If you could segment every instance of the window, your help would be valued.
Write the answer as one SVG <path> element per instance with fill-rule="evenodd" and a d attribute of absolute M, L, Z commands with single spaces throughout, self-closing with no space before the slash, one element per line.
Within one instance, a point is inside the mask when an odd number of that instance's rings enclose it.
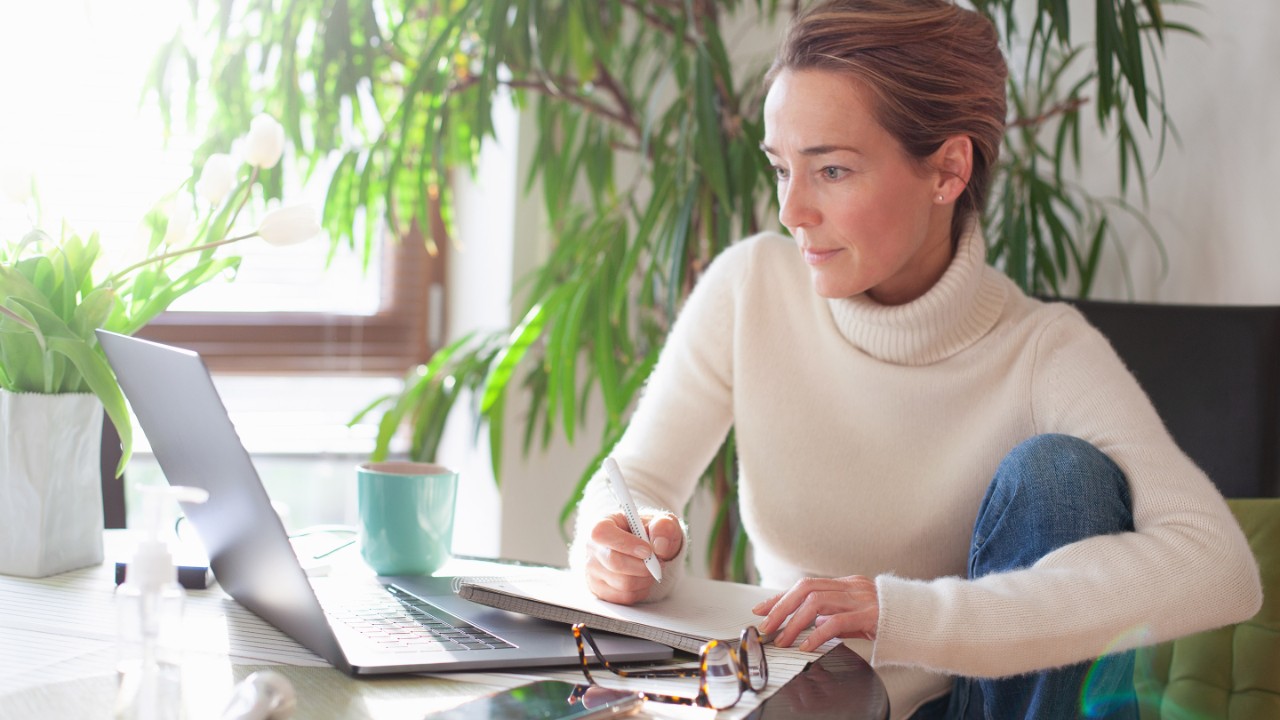
<path fill-rule="evenodd" d="M 124 254 L 147 210 L 189 175 L 191 152 L 199 138 L 171 138 L 166 147 L 159 109 L 137 103 L 156 48 L 176 27 L 182 13 L 170 0 L 139 0 L 131 12 L 121 13 L 113 0 L 55 0 L 0 7 L 0 94 L 9 99 L 0 121 L 0 190 L 21 189 L 34 176 L 39 196 L 39 218 L 29 208 L 0 199 L 0 233 L 20 238 L 37 218 L 46 229 L 65 221 L 78 233 L 100 232 L 105 252 Z M 258 242 L 239 243 L 233 251 L 245 258 L 238 278 L 232 283 L 206 283 L 140 332 L 140 336 L 200 350 L 214 370 L 263 373 L 288 372 L 399 374 L 427 358 L 443 338 L 444 256 L 428 254 L 419 235 L 385 243 L 365 274 L 357 258 L 338 256 L 331 268 L 324 268 L 325 248 L 316 243 L 262 250 Z M 432 235 L 445 237 L 439 225 Z"/>

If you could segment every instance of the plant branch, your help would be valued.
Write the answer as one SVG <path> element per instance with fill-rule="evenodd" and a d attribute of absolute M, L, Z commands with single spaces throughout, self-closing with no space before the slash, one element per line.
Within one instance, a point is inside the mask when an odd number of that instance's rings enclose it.
<path fill-rule="evenodd" d="M 597 59 L 596 66 L 598 81 L 610 94 L 618 106 L 621 121 L 624 125 L 639 141 L 643 141 L 643 132 L 635 118 L 635 111 L 629 100 L 623 92 L 615 79 L 603 62 Z"/>
<path fill-rule="evenodd" d="M 1026 118 L 1016 118 L 1008 124 L 1008 129 L 1037 127 L 1056 116 L 1065 115 L 1076 111 L 1089 102 L 1089 98 L 1078 97 L 1056 104 L 1037 116 Z"/>
<path fill-rule="evenodd" d="M 621 4 L 631 9 L 641 16 L 647 24 L 673 37 L 677 37 L 689 44 L 695 44 L 697 39 L 683 33 L 671 23 L 649 10 L 639 0 L 621 0 Z M 682 12 L 682 8 L 660 2 L 655 4 L 663 5 L 673 12 Z"/>
<path fill-rule="evenodd" d="M 260 168 L 254 165 L 251 176 L 245 187 L 245 194 L 240 203 L 229 219 L 226 226 L 227 229 L 234 227 L 235 222 L 246 205 L 252 192 L 252 189 L 260 173 Z"/>
<path fill-rule="evenodd" d="M 113 274 L 104 280 L 103 285 L 109 286 L 136 270 L 145 266 L 195 252 L 200 252 L 236 242 L 258 235 L 257 231 L 251 233 L 172 251 L 142 260 L 131 265 L 120 271 Z"/>
<path fill-rule="evenodd" d="M 568 80 L 554 80 L 550 78 L 540 78 L 538 79 L 515 79 L 499 82 L 499 84 L 516 89 L 530 89 L 575 105 L 593 114 L 624 127 L 639 138 L 642 133 L 631 112 L 629 104 L 620 110 L 616 110 L 582 95 L 565 92 L 559 88 L 563 85 L 578 85 L 578 81 Z M 451 88 L 451 92 L 464 90 L 477 82 L 478 78 L 469 78 Z"/>

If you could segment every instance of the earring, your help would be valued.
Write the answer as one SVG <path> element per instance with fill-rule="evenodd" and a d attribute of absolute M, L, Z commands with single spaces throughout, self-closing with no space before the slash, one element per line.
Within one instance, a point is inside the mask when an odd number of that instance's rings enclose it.
<path fill-rule="evenodd" d="M 944 200 L 944 196 L 941 194 L 940 193 L 937 197 L 938 202 L 943 202 Z"/>

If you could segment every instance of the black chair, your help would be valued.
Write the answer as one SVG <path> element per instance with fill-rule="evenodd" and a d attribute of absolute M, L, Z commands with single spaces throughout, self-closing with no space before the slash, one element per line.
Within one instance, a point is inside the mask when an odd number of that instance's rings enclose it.
<path fill-rule="evenodd" d="M 1108 339 L 1150 397 L 1175 440 L 1228 497 L 1280 497 L 1280 306 L 1191 306 L 1080 300 L 1070 300 Z"/>

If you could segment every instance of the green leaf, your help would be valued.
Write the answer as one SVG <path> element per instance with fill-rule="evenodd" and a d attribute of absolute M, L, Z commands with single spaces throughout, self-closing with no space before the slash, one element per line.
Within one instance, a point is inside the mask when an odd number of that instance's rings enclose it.
<path fill-rule="evenodd" d="M 6 297 L 0 305 L 0 332 L 5 333 L 0 338 L 0 361 L 5 369 L 5 389 L 17 392 L 34 392 L 51 393 L 55 390 L 52 363 L 45 335 L 32 312 L 15 297 Z"/>
<path fill-rule="evenodd" d="M 608 422 L 611 426 L 618 424 L 625 408 L 620 390 L 620 375 L 614 355 L 613 330 L 609 316 L 604 307 L 597 306 L 594 313 L 596 321 L 595 331 L 592 340 L 592 350 L 594 354 L 595 364 L 600 376 L 601 393 L 603 397 Z"/>
<path fill-rule="evenodd" d="M 98 397 L 120 436 L 122 448 L 122 455 L 116 470 L 117 477 L 122 474 L 132 455 L 132 426 L 123 395 L 107 362 L 90 344 L 78 338 L 49 337 L 49 349 L 66 357 L 74 366 L 87 383 L 91 391 Z"/>
<path fill-rule="evenodd" d="M 70 326 L 72 332 L 77 336 L 88 340 L 94 337 L 94 331 L 98 328 L 104 327 L 116 303 L 115 290 L 108 288 L 97 288 L 88 293 L 75 309 Z"/>
<path fill-rule="evenodd" d="M 489 434 L 490 461 L 496 483 L 501 487 L 502 471 L 502 458 L 504 446 L 505 412 L 505 393 L 501 393 L 491 404 L 487 414 Z"/>
<path fill-rule="evenodd" d="M 720 122 L 719 96 L 716 89 L 709 60 L 705 54 L 700 53 L 697 58 L 695 78 L 697 86 L 693 99 L 695 105 L 698 128 L 697 150 L 702 171 L 710 187 L 720 202 L 731 206 L 728 175 L 722 143 L 724 135 Z"/>
<path fill-rule="evenodd" d="M 559 290 L 548 297 L 546 301 L 534 305 L 511 334 L 508 344 L 499 353 L 485 382 L 481 405 L 482 412 L 488 412 L 505 388 L 515 368 L 523 358 L 532 344 L 541 336 L 547 315 L 563 301 L 564 292 Z"/>
<path fill-rule="evenodd" d="M 576 382 L 582 322 L 590 295 L 591 288 L 584 283 L 576 287 L 564 314 L 554 324 L 555 342 L 549 343 L 549 352 L 547 360 L 561 394 L 563 429 L 566 439 L 572 444 L 577 421 L 575 412 L 576 400 Z"/>

